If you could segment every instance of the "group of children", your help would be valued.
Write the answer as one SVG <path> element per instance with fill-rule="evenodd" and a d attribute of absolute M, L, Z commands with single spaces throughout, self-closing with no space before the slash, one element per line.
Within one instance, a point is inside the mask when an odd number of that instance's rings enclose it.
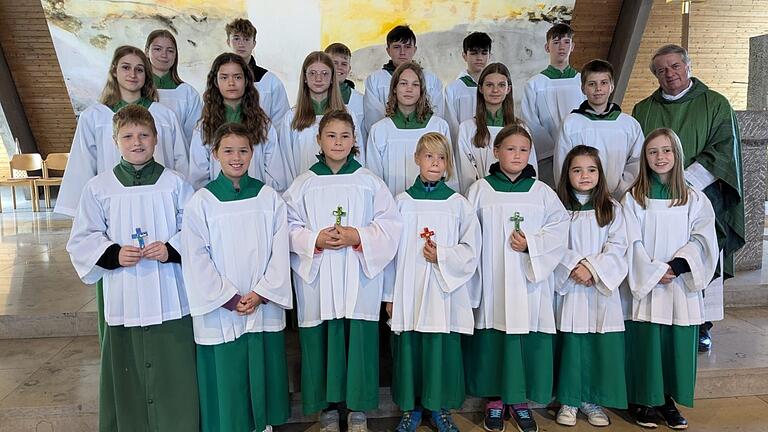
<path fill-rule="evenodd" d="M 173 34 L 161 29 L 148 36 L 145 53 L 129 45 L 116 50 L 101 102 L 82 113 L 55 211 L 76 216 L 67 248 L 80 279 L 97 285 L 104 318 L 100 394 L 100 430 L 262 431 L 285 422 L 290 414 L 285 341 L 286 311 L 296 304 L 301 356 L 301 398 L 304 414 L 318 413 L 321 432 L 338 432 L 344 419 L 350 432 L 367 431 L 366 413 L 379 404 L 379 320 L 385 312 L 391 329 L 393 358 L 392 398 L 403 411 L 397 431 L 414 432 L 427 413 L 440 432 L 458 432 L 450 414 L 470 395 L 487 398 L 484 429 L 503 432 L 508 416 L 522 432 L 539 430 L 527 402 L 560 402 L 557 423 L 574 426 L 580 410 L 595 427 L 611 423 L 602 407 L 628 408 L 638 424 L 655 428 L 659 414 L 671 428 L 688 426 L 674 404 L 693 405 L 697 325 L 703 322 L 702 292 L 713 276 L 718 255 L 712 207 L 706 197 L 683 181 L 681 143 L 673 131 L 660 128 L 644 138 L 637 123 L 608 100 L 613 88 L 612 67 L 599 59 L 586 64 L 581 75 L 568 65 L 573 33 L 567 25 L 557 23 L 546 35 L 552 65 L 527 83 L 521 120 L 515 117 L 510 72 L 502 63 L 488 63 L 492 40 L 484 33 L 471 33 L 463 43 L 468 69 L 444 91 L 438 79 L 415 62 L 416 37 L 407 26 L 398 26 L 386 37 L 390 61 L 367 79 L 363 97 L 348 80 L 350 51 L 339 42 L 305 57 L 296 105 L 290 109 L 280 80 L 254 62 L 255 27 L 239 18 L 226 26 L 231 51 L 214 59 L 202 100 L 177 76 L 178 52 Z"/>

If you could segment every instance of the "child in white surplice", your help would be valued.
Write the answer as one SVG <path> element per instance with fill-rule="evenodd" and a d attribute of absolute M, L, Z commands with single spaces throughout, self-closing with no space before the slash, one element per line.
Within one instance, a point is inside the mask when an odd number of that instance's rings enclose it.
<path fill-rule="evenodd" d="M 622 287 L 622 299 L 625 309 L 628 402 L 631 416 L 643 427 L 656 427 L 661 414 L 666 424 L 675 429 L 687 428 L 687 422 L 675 406 L 675 402 L 688 406 L 693 406 L 697 356 L 698 326 L 704 322 L 703 291 L 712 280 L 719 254 L 715 229 L 715 216 L 711 203 L 703 193 L 689 186 L 683 178 L 683 155 L 680 140 L 672 129 L 660 128 L 651 132 L 645 140 L 642 152 L 643 162 L 636 182 L 624 198 L 623 204 L 629 244 L 627 256 L 629 261 L 628 284 Z"/>
<path fill-rule="evenodd" d="M 627 273 L 626 251 L 627 247 L 626 233 L 621 207 L 610 195 L 598 149 L 579 144 L 566 154 L 557 193 L 571 216 L 567 251 L 555 270 L 556 318 L 559 334 L 559 357 L 556 364 L 558 373 L 556 397 L 562 404 L 556 419 L 559 424 L 572 426 L 576 424 L 578 410 L 582 411 L 593 426 L 606 426 L 611 423 L 601 406 L 627 408 L 624 360 L 624 326 L 619 288 Z"/>
<path fill-rule="evenodd" d="M 392 388 L 393 400 L 404 412 L 397 431 L 414 431 L 422 418 L 422 407 L 432 411 L 432 421 L 440 432 L 459 432 L 448 410 L 460 408 L 465 398 L 464 375 L 461 346 L 461 334 L 473 334 L 474 324 L 472 310 L 479 302 L 479 285 L 468 283 L 476 271 L 481 245 L 480 225 L 474 210 L 466 199 L 445 184 L 444 179 L 452 176 L 453 169 L 450 144 L 445 136 L 431 131 L 420 138 L 414 156 L 420 172 L 411 187 L 397 196 L 396 200 L 404 225 L 397 256 L 394 262 L 394 278 L 387 278 L 384 296 L 392 322 L 394 363 Z"/>

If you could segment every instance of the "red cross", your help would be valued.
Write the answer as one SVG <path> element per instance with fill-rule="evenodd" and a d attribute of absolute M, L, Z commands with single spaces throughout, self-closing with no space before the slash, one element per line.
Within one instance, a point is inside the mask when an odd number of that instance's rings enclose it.
<path fill-rule="evenodd" d="M 427 242 L 431 241 L 431 237 L 435 235 L 434 231 L 430 231 L 428 227 L 425 227 L 423 231 L 420 235 L 420 237 L 425 239 Z"/>

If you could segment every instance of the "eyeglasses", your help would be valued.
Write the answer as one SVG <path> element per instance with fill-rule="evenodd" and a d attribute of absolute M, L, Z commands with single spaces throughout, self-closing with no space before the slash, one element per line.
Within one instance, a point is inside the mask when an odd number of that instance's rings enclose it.
<path fill-rule="evenodd" d="M 322 80 L 326 80 L 330 78 L 331 74 L 331 72 L 326 70 L 323 71 L 309 70 L 306 73 L 307 78 L 310 79 L 322 78 Z"/>

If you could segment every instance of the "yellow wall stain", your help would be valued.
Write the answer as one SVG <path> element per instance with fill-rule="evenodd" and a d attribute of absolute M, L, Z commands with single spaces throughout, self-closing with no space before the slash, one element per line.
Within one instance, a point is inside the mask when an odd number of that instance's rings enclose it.
<path fill-rule="evenodd" d="M 426 0 L 422 1 L 410 0 L 324 0 L 320 2 L 321 18 L 321 47 L 333 42 L 343 42 L 353 51 L 367 46 L 384 44 L 387 32 L 393 27 L 400 24 L 409 24 L 416 34 L 437 31 L 447 31 L 458 25 L 486 21 L 499 21 L 519 19 L 527 19 L 529 12 L 542 13 L 557 5 L 562 4 L 562 0 L 553 0 L 544 2 L 527 0 Z"/>
<path fill-rule="evenodd" d="M 247 9 L 245 0 L 222 1 L 218 0 L 137 0 L 125 1 L 85 0 L 70 0 L 50 1 L 43 5 L 47 8 L 80 18 L 97 17 L 113 14 L 120 16 L 129 16 L 133 14 L 144 15 L 160 14 L 165 15 L 173 15 L 181 13 L 196 14 L 201 16 L 220 17 L 245 15 Z"/>

